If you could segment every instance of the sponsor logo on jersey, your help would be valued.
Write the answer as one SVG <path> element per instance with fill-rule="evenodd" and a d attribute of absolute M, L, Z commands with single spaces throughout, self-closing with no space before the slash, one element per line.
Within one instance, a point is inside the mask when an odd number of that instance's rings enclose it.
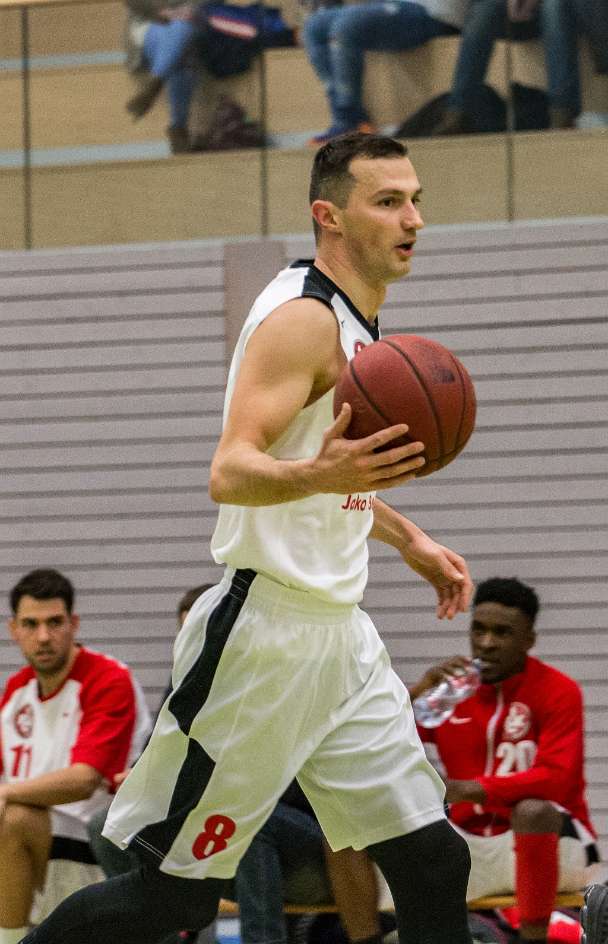
<path fill-rule="evenodd" d="M 507 740 L 513 741 L 518 741 L 528 733 L 531 723 L 531 711 L 528 705 L 520 702 L 512 702 L 503 725 L 503 737 Z"/>
<path fill-rule="evenodd" d="M 457 725 L 460 724 L 470 723 L 472 719 L 471 717 L 460 717 L 453 715 L 449 717 L 449 723 Z"/>
<path fill-rule="evenodd" d="M 14 718 L 14 727 L 20 737 L 25 738 L 30 738 L 33 732 L 34 718 L 34 714 L 32 705 L 28 703 L 19 709 Z"/>
<path fill-rule="evenodd" d="M 358 494 L 349 494 L 346 498 L 345 502 L 339 507 L 346 511 L 367 511 L 372 509 L 374 504 L 374 495 L 364 495 L 363 497 Z"/>

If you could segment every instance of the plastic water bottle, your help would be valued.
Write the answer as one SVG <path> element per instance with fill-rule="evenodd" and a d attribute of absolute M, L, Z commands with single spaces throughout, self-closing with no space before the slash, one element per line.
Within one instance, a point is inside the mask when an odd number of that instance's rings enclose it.
<path fill-rule="evenodd" d="M 473 694 L 481 683 L 480 674 L 483 663 L 481 659 L 474 659 L 467 668 L 449 676 L 414 700 L 413 705 L 414 714 L 417 722 L 424 728 L 434 728 L 439 726 L 451 716 L 457 704 L 465 700 Z"/>

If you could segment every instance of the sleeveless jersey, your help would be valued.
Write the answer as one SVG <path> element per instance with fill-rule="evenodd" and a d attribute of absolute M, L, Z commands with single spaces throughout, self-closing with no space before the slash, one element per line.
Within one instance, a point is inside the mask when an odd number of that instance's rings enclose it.
<path fill-rule="evenodd" d="M 215 561 L 236 569 L 252 569 L 288 587 L 304 590 L 325 601 L 341 604 L 355 604 L 361 599 L 367 579 L 367 538 L 372 527 L 374 492 L 348 495 L 317 494 L 289 502 L 267 506 L 221 505 L 211 548 Z M 311 262 L 300 261 L 281 271 L 257 298 L 246 320 L 234 353 L 228 380 L 224 411 L 225 422 L 239 369 L 249 339 L 262 321 L 280 305 L 300 297 L 315 298 L 330 307 L 338 321 L 341 346 L 349 361 L 359 349 L 379 338 L 377 323 L 370 324 L 341 290 Z M 333 422 L 333 389 L 302 410 L 267 452 L 277 459 L 311 458 L 318 453 L 323 433 Z"/>

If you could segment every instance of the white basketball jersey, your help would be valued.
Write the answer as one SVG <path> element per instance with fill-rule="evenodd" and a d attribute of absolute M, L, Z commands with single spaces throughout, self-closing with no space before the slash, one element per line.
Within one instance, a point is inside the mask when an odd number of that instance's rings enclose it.
<path fill-rule="evenodd" d="M 215 561 L 231 568 L 252 569 L 286 586 L 308 591 L 316 597 L 330 602 L 352 604 L 361 600 L 367 579 L 367 540 L 373 521 L 374 492 L 350 495 L 320 494 L 281 504 L 261 507 L 221 505 L 211 548 Z M 332 309 L 339 324 L 341 345 L 348 361 L 359 349 L 379 338 L 377 323 L 370 324 L 340 289 L 310 261 L 300 261 L 281 271 L 257 298 L 244 325 L 233 358 L 228 380 L 224 411 L 225 422 L 239 369 L 249 338 L 264 319 L 280 305 L 299 297 L 316 298 Z M 333 423 L 333 389 L 301 411 L 267 452 L 278 459 L 310 458 L 318 453 L 324 431 Z"/>

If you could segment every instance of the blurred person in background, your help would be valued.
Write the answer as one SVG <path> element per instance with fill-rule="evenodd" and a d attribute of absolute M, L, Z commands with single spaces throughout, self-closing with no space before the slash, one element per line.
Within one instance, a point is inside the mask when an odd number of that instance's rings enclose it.
<path fill-rule="evenodd" d="M 331 125 L 328 130 L 313 138 L 310 143 L 316 146 L 336 136 L 352 130 L 374 131 L 362 102 L 365 52 L 369 50 L 400 51 L 417 48 L 437 36 L 457 34 L 463 24 L 469 0 L 371 0 L 371 2 L 354 3 L 343 6 L 321 6 L 310 14 L 304 23 L 302 38 L 309 59 L 325 89 L 331 114 Z"/>
<path fill-rule="evenodd" d="M 445 772 L 450 821 L 468 842 L 472 862 L 466 900 L 491 895 L 516 893 L 520 922 L 520 941 L 545 941 L 557 891 L 578 891 L 585 885 L 588 866 L 600 861 L 585 796 L 583 702 L 580 687 L 572 678 L 528 654 L 536 640 L 534 625 L 540 603 L 534 589 L 513 578 L 494 578 L 480 583 L 475 592 L 470 630 L 471 656 L 482 661 L 481 684 L 474 694 L 456 706 L 454 713 L 435 729 L 418 726 L 423 742 L 434 743 Z M 457 656 L 429 669 L 409 691 L 413 700 L 470 663 L 465 656 Z"/>
<path fill-rule="evenodd" d="M 76 638 L 81 621 L 73 610 L 74 590 L 70 580 L 54 569 L 38 569 L 27 574 L 14 587 L 9 595 L 13 614 L 8 623 L 12 638 L 28 664 L 8 679 L 0 700 L 0 944 L 15 944 L 27 933 L 28 925 L 43 919 L 57 904 L 74 891 L 100 878 L 88 843 L 87 822 L 96 811 L 106 806 L 113 779 L 140 751 L 150 728 L 148 710 L 128 668 L 118 661 L 81 645 Z"/>

